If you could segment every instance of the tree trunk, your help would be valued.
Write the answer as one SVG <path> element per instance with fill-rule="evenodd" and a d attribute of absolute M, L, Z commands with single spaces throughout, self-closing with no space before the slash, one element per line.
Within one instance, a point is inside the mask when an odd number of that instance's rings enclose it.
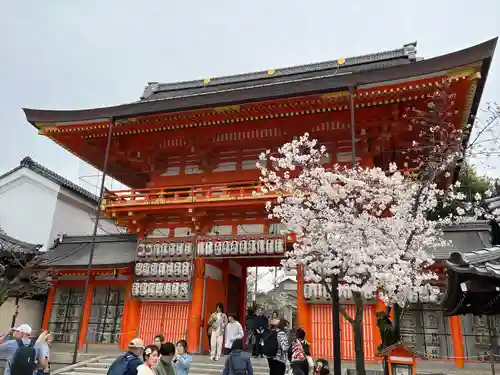
<path fill-rule="evenodd" d="M 401 317 L 402 313 L 402 309 L 398 304 L 394 304 L 393 308 L 394 316 L 394 333 L 396 341 L 400 341 L 401 337 L 400 328 Z"/>
<path fill-rule="evenodd" d="M 334 356 L 333 361 L 333 375 L 342 375 L 341 364 L 340 335 L 340 312 L 341 308 L 338 287 L 338 277 L 336 275 L 332 277 L 330 294 L 332 299 L 332 313 L 333 345 L 334 346 L 333 351 Z"/>
<path fill-rule="evenodd" d="M 363 312 L 364 303 L 362 297 L 359 293 L 356 293 L 353 295 L 356 309 L 356 313 L 352 324 L 353 328 L 354 340 L 355 358 L 355 362 L 357 375 L 366 375 L 364 352 L 363 325 Z"/>

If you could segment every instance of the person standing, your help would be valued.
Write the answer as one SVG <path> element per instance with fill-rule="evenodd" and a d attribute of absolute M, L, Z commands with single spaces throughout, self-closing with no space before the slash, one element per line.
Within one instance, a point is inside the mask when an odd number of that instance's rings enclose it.
<path fill-rule="evenodd" d="M 52 342 L 53 338 L 52 334 L 48 331 L 44 331 L 38 338 L 35 343 L 34 347 L 36 351 L 37 365 L 37 369 L 36 375 L 48 375 L 50 372 L 50 346 Z"/>
<path fill-rule="evenodd" d="M 264 314 L 262 308 L 259 307 L 256 312 L 256 315 L 253 320 L 253 327 L 254 343 L 253 347 L 252 356 L 255 358 L 259 357 L 263 357 L 262 351 L 262 347 L 261 342 L 263 335 L 268 328 L 269 322 L 267 318 Z"/>
<path fill-rule="evenodd" d="M 176 375 L 188 375 L 190 367 L 192 360 L 192 356 L 188 354 L 187 340 L 179 340 L 176 345 L 176 354 L 173 360 L 174 367 Z"/>
<path fill-rule="evenodd" d="M 286 324 L 284 319 L 271 321 L 271 331 L 264 336 L 262 344 L 263 348 L 262 349 L 267 358 L 269 367 L 269 375 L 284 375 L 286 371 L 286 367 L 288 358 L 288 336 L 285 330 L 285 326 Z"/>
<path fill-rule="evenodd" d="M 237 321 L 233 315 L 228 315 L 228 323 L 225 332 L 225 337 L 224 354 L 227 355 L 232 351 L 233 342 L 237 339 L 242 339 L 244 335 L 243 329 L 240 323 Z"/>
<path fill-rule="evenodd" d="M 222 375 L 253 375 L 253 369 L 250 357 L 247 353 L 243 352 L 243 339 L 235 339 L 231 347 L 231 351 L 226 360 Z"/>
<path fill-rule="evenodd" d="M 107 372 L 107 375 L 138 375 L 138 368 L 142 362 L 140 357 L 143 355 L 144 347 L 144 342 L 139 338 L 135 338 L 128 343 L 128 348 L 127 352 L 121 355 L 112 363 Z"/>
<path fill-rule="evenodd" d="M 158 349 L 160 349 L 161 345 L 165 343 L 165 339 L 163 335 L 161 334 L 159 334 L 155 336 L 153 344 L 156 345 Z"/>
<path fill-rule="evenodd" d="M 211 330 L 211 343 L 210 347 L 211 353 L 211 359 L 215 361 L 219 360 L 222 354 L 223 339 L 224 335 L 225 329 L 228 323 L 227 317 L 224 313 L 223 308 L 223 304 L 219 302 L 216 306 L 216 310 L 211 316 L 209 320 L 208 325 Z"/>
<path fill-rule="evenodd" d="M 172 361 L 175 355 L 176 351 L 175 344 L 168 342 L 161 345 L 160 350 L 160 358 L 157 365 L 155 369 L 157 375 L 176 375 Z"/>
<path fill-rule="evenodd" d="M 36 368 L 36 352 L 33 340 L 30 338 L 32 330 L 30 326 L 26 324 L 21 324 L 19 327 L 11 329 L 9 332 L 0 338 L 0 356 L 5 358 L 7 361 L 6 366 L 4 371 L 4 375 L 15 375 L 15 373 L 23 374 L 24 373 L 34 372 Z"/>
<path fill-rule="evenodd" d="M 155 375 L 155 371 L 152 369 L 157 365 L 158 361 L 159 353 L 158 349 L 156 345 L 149 345 L 144 349 L 143 354 L 143 364 L 137 367 L 137 375 Z"/>
<path fill-rule="evenodd" d="M 306 334 L 303 328 L 299 328 L 296 333 L 296 339 L 292 343 L 289 348 L 288 353 L 288 358 L 290 361 L 290 366 L 294 375 L 308 375 L 310 370 L 310 366 L 309 362 L 310 356 L 310 347 L 309 343 L 305 339 Z"/>

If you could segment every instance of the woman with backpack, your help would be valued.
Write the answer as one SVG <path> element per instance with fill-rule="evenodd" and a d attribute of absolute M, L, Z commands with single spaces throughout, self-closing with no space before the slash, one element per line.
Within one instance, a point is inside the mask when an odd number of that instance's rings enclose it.
<path fill-rule="evenodd" d="M 292 371 L 293 375 L 308 375 L 310 370 L 312 360 L 310 356 L 310 346 L 305 339 L 306 334 L 303 328 L 299 328 L 296 333 L 296 339 L 292 343 L 288 351 L 288 357 Z"/>
<path fill-rule="evenodd" d="M 262 347 L 263 354 L 267 357 L 269 368 L 269 375 L 284 375 L 286 371 L 286 366 L 288 359 L 288 350 L 289 346 L 288 341 L 288 336 L 285 330 L 286 323 L 284 319 L 271 321 L 271 331 L 263 338 Z"/>
<path fill-rule="evenodd" d="M 36 375 L 48 375 L 50 372 L 50 344 L 52 343 L 53 335 L 48 331 L 43 331 L 40 335 L 36 341 L 34 347 L 36 351 L 37 365 L 37 370 Z"/>
<path fill-rule="evenodd" d="M 253 369 L 250 357 L 247 353 L 243 352 L 243 340 L 240 338 L 238 338 L 233 341 L 230 353 L 226 360 L 222 375 L 253 375 Z"/>

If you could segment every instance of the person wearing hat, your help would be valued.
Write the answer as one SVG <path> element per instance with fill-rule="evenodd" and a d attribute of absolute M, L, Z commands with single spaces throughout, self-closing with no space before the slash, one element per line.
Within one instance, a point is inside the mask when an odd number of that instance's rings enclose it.
<path fill-rule="evenodd" d="M 3 357 L 7 360 L 4 375 L 11 375 L 10 366 L 15 355 L 20 346 L 19 342 L 21 341 L 26 347 L 32 344 L 31 335 L 32 331 L 31 327 L 27 324 L 22 324 L 16 328 L 12 328 L 8 333 L 0 337 L 0 357 Z"/>
<path fill-rule="evenodd" d="M 138 338 L 134 338 L 128 345 L 128 351 L 117 358 L 111 365 L 108 370 L 107 375 L 113 375 L 119 373 L 122 375 L 137 375 L 138 371 L 137 369 L 142 363 L 141 358 L 144 348 L 144 343 L 142 339 Z"/>

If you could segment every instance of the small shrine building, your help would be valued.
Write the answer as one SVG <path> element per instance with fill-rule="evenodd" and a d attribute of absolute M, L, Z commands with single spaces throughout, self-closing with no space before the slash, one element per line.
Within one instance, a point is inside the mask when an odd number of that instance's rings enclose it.
<path fill-rule="evenodd" d="M 275 196 L 258 194 L 259 174 L 256 164 L 260 152 L 274 149 L 307 131 L 326 146 L 331 154 L 325 165 L 356 162 L 366 166 L 387 166 L 391 160 L 403 166 L 402 150 L 409 148 L 416 136 L 402 115 L 409 106 L 421 107 L 444 79 L 449 80 L 456 96 L 453 122 L 460 126 L 471 123 L 477 111 L 496 43 L 495 39 L 466 49 L 430 59 L 417 59 L 415 42 L 394 50 L 326 62 L 238 75 L 173 83 L 149 83 L 139 101 L 112 107 L 67 111 L 24 109 L 27 119 L 39 132 L 83 160 L 102 170 L 109 139 L 108 174 L 130 188 L 122 191 L 107 191 L 101 208 L 104 215 L 128 230 L 129 236 L 99 236 L 93 263 L 92 286 L 86 296 L 82 292 L 90 242 L 88 238 L 64 238 L 48 255 L 46 266 L 53 270 L 54 285 L 49 295 L 44 326 L 67 331 L 65 341 L 76 340 L 77 320 L 74 314 L 84 313 L 81 342 L 120 342 L 122 346 L 137 334 L 150 342 L 159 331 L 172 340 L 186 336 L 191 352 L 206 350 L 206 323 L 217 302 L 223 301 L 227 311 L 242 317 L 245 311 L 246 267 L 279 265 L 285 251 L 294 241 L 293 235 L 282 235 L 280 224 L 268 219 L 264 205 Z M 326 294 L 316 285 L 305 283 L 299 269 L 297 303 L 298 325 L 306 328 L 315 357 L 332 357 L 331 308 Z M 433 335 L 423 334 L 415 344 L 426 351 L 447 349 L 444 357 L 452 357 L 457 347 L 463 345 L 460 326 L 451 317 L 432 322 Z M 366 305 L 364 337 L 366 358 L 373 361 L 380 340 L 375 322 L 375 310 L 381 306 L 375 301 Z M 354 353 L 351 330 L 347 322 L 342 322 L 342 357 L 353 360 Z M 443 326 L 451 340 L 435 340 Z M 349 310 L 349 300 L 343 300 Z"/>

